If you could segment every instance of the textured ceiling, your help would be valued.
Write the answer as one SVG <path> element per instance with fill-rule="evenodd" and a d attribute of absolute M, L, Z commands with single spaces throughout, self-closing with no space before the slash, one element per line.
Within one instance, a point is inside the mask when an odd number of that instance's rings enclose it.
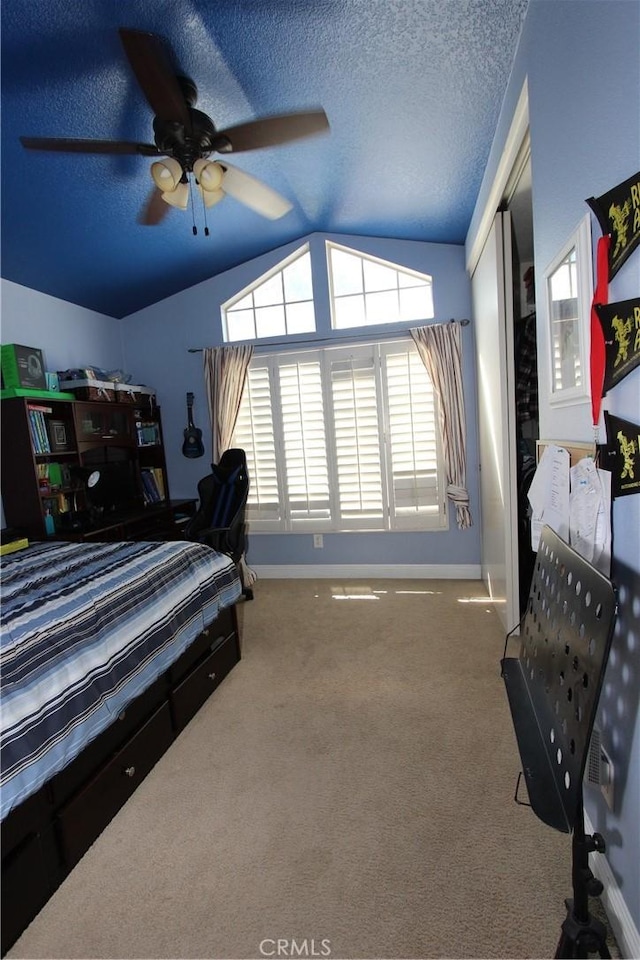
<path fill-rule="evenodd" d="M 115 317 L 121 317 L 289 241 L 312 232 L 348 233 L 452 243 L 463 243 L 487 159 L 528 0 L 119 0 L 2 0 L 2 277 Z M 81 137 L 153 142 L 152 113 L 126 61 L 117 31 L 120 25 L 166 36 L 183 72 L 194 79 L 199 89 L 198 105 L 221 128 L 269 114 L 323 106 L 330 120 L 330 133 L 293 144 L 237 154 L 230 160 L 293 201 L 294 209 L 279 221 L 266 220 L 228 196 L 208 213 L 211 237 L 193 236 L 191 214 L 173 209 L 158 227 L 142 226 L 136 219 L 151 189 L 148 158 L 35 153 L 22 148 L 18 136 Z"/>

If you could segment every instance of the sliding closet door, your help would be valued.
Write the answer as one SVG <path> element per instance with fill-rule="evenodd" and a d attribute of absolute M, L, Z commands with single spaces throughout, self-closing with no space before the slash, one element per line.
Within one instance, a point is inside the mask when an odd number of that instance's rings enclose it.
<path fill-rule="evenodd" d="M 510 630 L 519 620 L 515 424 L 515 396 L 513 372 L 513 335 L 511 259 L 511 226 L 509 213 L 498 213 L 495 219 L 472 278 L 472 298 L 477 358 L 480 465 L 482 576 L 506 630 Z"/>

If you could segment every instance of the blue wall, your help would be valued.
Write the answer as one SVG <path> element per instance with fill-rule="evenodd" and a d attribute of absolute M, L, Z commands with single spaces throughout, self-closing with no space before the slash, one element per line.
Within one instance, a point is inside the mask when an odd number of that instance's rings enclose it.
<path fill-rule="evenodd" d="M 326 238 L 433 276 L 436 320 L 467 318 L 470 312 L 470 286 L 464 264 L 464 249 L 460 246 L 385 239 L 314 234 L 242 265 L 129 317 L 126 321 L 125 358 L 131 370 L 157 389 L 162 409 L 171 496 L 193 496 L 199 478 L 206 472 L 211 449 L 201 355 L 188 353 L 188 348 L 222 344 L 220 305 L 309 239 L 314 277 L 317 336 L 334 337 L 330 322 L 325 245 Z M 249 564 L 404 564 L 479 565 L 479 535 L 477 525 L 469 531 L 458 531 L 453 517 L 448 531 L 420 533 L 355 533 L 326 535 L 324 550 L 313 549 L 311 534 L 253 534 L 250 541 Z M 468 474 L 472 514 L 477 511 L 477 458 L 474 350 L 472 326 L 463 330 L 464 351 L 463 364 L 468 444 Z M 188 460 L 181 456 L 182 435 L 185 424 L 185 393 L 190 390 L 195 393 L 195 421 L 204 431 L 207 450 L 202 460 Z M 406 332 L 391 325 L 375 328 L 382 336 Z M 306 338 L 300 338 L 294 344 L 297 348 Z"/>
<path fill-rule="evenodd" d="M 528 83 L 538 316 L 538 325 L 546 323 L 542 273 L 588 211 L 585 198 L 599 195 L 638 172 L 640 157 L 639 60 L 640 4 L 635 0 L 531 0 L 468 240 L 470 247 L 494 179 L 516 103 L 526 77 Z M 615 500 L 613 508 L 613 578 L 620 589 L 619 616 L 598 717 L 606 747 L 614 762 L 617 780 L 616 811 L 609 811 L 602 797 L 593 789 L 586 790 L 585 803 L 591 822 L 607 839 L 609 864 L 637 933 L 640 923 L 640 722 L 637 697 L 640 686 L 640 495 Z M 567 407 L 551 407 L 544 389 L 540 397 L 540 436 L 554 439 L 592 441 L 590 402 Z M 640 423 L 640 372 L 638 368 L 611 391 L 604 403 L 613 414 Z M 610 284 L 610 303 L 640 295 L 640 250 L 635 251 Z M 602 232 L 592 216 L 593 246 Z"/>
<path fill-rule="evenodd" d="M 91 364 L 110 369 L 120 369 L 123 363 L 121 322 L 84 308 L 25 287 L 7 280 L 1 280 L 1 321 L 0 334 L 2 343 L 18 343 L 42 349 L 47 371 L 54 371 Z"/>

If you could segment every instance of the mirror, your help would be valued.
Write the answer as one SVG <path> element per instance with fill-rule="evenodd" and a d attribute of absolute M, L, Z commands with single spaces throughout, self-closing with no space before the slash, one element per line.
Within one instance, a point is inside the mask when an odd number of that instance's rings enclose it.
<path fill-rule="evenodd" d="M 590 215 L 586 215 L 583 220 L 545 272 L 545 279 L 549 333 L 551 376 L 551 403 L 576 402 L 589 397 L 589 371 L 588 364 L 589 324 L 592 294 Z"/>

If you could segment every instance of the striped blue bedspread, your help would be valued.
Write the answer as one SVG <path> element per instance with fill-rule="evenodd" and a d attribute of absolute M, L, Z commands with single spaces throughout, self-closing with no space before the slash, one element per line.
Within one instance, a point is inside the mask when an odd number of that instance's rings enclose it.
<path fill-rule="evenodd" d="M 184 542 L 138 543 L 42 543 L 3 557 L 0 654 L 1 724 L 0 757 L 0 819 L 70 762 L 92 740 L 115 720 L 117 715 L 175 661 L 203 629 L 241 596 L 241 585 L 235 566 L 228 558 L 200 544 Z"/>

